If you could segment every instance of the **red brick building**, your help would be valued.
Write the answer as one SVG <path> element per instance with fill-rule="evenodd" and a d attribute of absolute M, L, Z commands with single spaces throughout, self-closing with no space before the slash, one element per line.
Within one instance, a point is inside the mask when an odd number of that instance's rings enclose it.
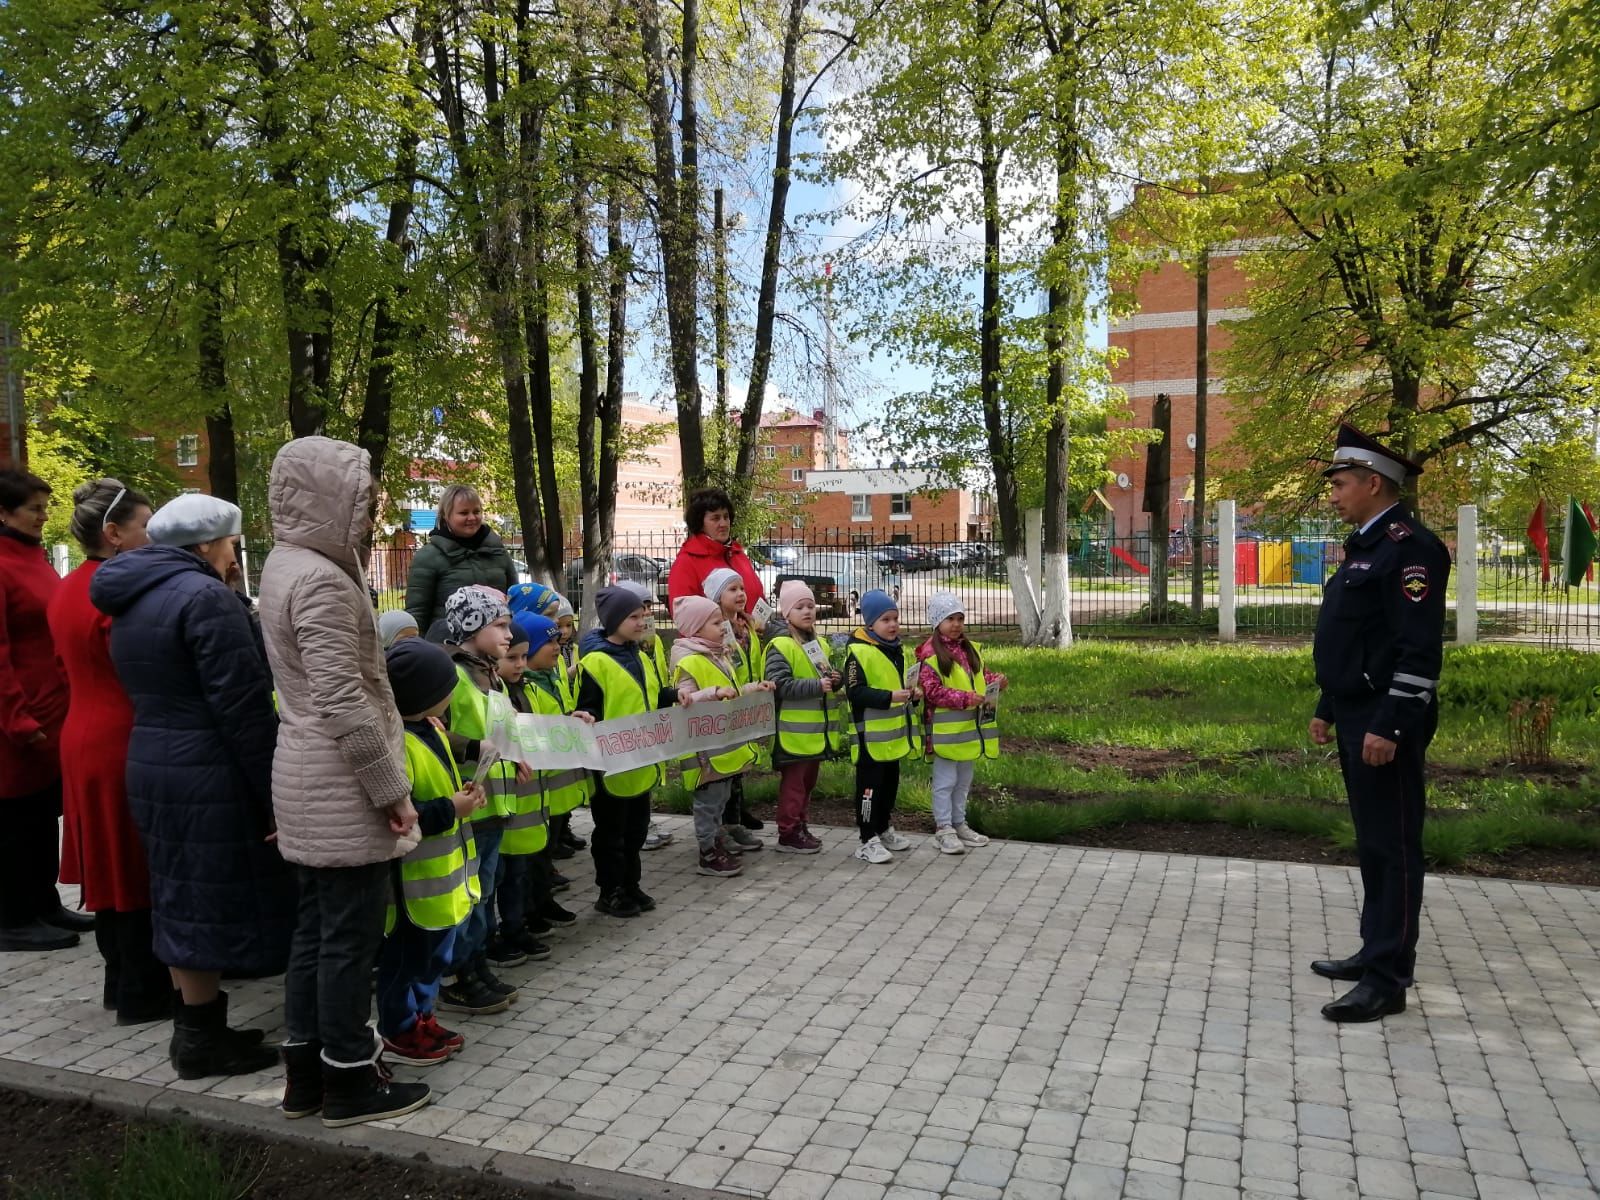
<path fill-rule="evenodd" d="M 1165 392 L 1171 399 L 1172 423 L 1169 530 L 1181 527 L 1189 522 L 1194 469 L 1196 349 L 1196 279 L 1190 265 L 1169 259 L 1140 275 L 1132 287 L 1137 313 L 1110 324 L 1109 345 L 1124 352 L 1112 370 L 1112 384 L 1125 392 L 1133 418 L 1112 422 L 1115 427 L 1151 428 L 1154 397 Z M 1221 391 L 1220 367 L 1232 336 L 1220 323 L 1249 316 L 1242 302 L 1250 284 L 1240 269 L 1240 258 L 1252 245 L 1243 242 L 1227 244 L 1212 251 L 1209 275 L 1209 378 L 1207 413 L 1207 472 L 1226 459 L 1233 399 Z M 1150 516 L 1143 511 L 1146 456 L 1142 453 L 1112 462 L 1113 481 L 1103 490 L 1112 507 L 1116 533 L 1121 536 L 1149 529 Z"/>
<path fill-rule="evenodd" d="M 808 498 L 791 531 L 794 539 L 829 543 L 842 539 L 873 545 L 902 541 L 953 541 L 985 539 L 991 535 L 992 505 L 988 496 L 965 489 L 944 488 L 932 473 L 921 470 L 864 468 L 858 469 L 808 471 L 804 480 Z"/>

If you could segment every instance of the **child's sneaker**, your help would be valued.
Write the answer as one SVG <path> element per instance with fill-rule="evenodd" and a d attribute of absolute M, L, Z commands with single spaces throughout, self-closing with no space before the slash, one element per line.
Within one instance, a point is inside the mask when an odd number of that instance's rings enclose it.
<path fill-rule="evenodd" d="M 550 888 L 552 894 L 570 890 L 572 885 L 570 878 L 551 867 Z"/>
<path fill-rule="evenodd" d="M 539 940 L 529 928 L 524 927 L 506 936 L 507 943 L 523 953 L 526 961 L 542 961 L 550 957 L 550 946 Z M 493 953 L 489 956 L 493 961 Z"/>
<path fill-rule="evenodd" d="M 988 837 L 978 832 L 965 823 L 955 826 L 955 832 L 964 846 L 971 847 L 980 847 L 988 845 L 990 841 Z"/>
<path fill-rule="evenodd" d="M 739 824 L 731 824 L 724 827 L 724 837 L 726 841 L 727 849 L 735 853 L 744 853 L 763 850 L 764 843 L 753 835 L 747 828 Z"/>
<path fill-rule="evenodd" d="M 653 911 L 657 906 L 655 900 L 636 885 L 632 885 L 627 891 L 628 896 L 634 901 L 641 913 Z"/>
<path fill-rule="evenodd" d="M 742 865 L 718 843 L 709 851 L 700 853 L 696 872 L 701 875 L 716 877 L 730 877 L 742 874 Z"/>
<path fill-rule="evenodd" d="M 673 842 L 673 835 L 657 822 L 651 821 L 642 849 L 646 851 L 658 850 L 667 846 Z"/>
<path fill-rule="evenodd" d="M 946 826 L 938 829 L 934 835 L 934 841 L 937 848 L 942 854 L 957 855 L 965 853 L 965 847 L 953 827 Z"/>
<path fill-rule="evenodd" d="M 500 931 L 490 940 L 486 950 L 488 959 L 497 967 L 510 968 L 521 965 L 528 961 L 528 954 L 516 944 L 515 935 Z"/>
<path fill-rule="evenodd" d="M 802 826 L 788 833 L 780 833 L 775 849 L 777 852 L 812 855 L 820 851 L 821 843 Z"/>
<path fill-rule="evenodd" d="M 489 991 L 473 974 L 465 973 L 457 981 L 443 986 L 439 992 L 438 1005 L 441 1009 L 473 1015 L 486 1015 L 502 1012 L 509 1008 L 511 1002 L 498 993 Z"/>
<path fill-rule="evenodd" d="M 420 1017 L 418 1023 L 425 1033 L 453 1053 L 463 1048 L 467 1040 L 460 1034 L 444 1027 L 439 1023 L 435 1012 Z"/>
<path fill-rule="evenodd" d="M 520 996 L 519 990 L 514 986 L 501 980 L 494 975 L 486 959 L 481 957 L 474 962 L 476 977 L 488 992 L 502 996 L 508 1003 L 517 1001 Z"/>
<path fill-rule="evenodd" d="M 892 856 L 879 837 L 874 837 L 867 842 L 862 844 L 854 856 L 868 863 L 880 865 L 892 861 Z"/>
<path fill-rule="evenodd" d="M 881 835 L 879 839 L 884 847 L 891 851 L 898 852 L 909 851 L 912 847 L 913 843 L 891 826 Z"/>
<path fill-rule="evenodd" d="M 576 915 L 562 906 L 553 899 L 548 899 L 540 907 L 537 914 L 542 920 L 553 926 L 560 927 L 567 927 L 575 924 L 577 920 Z"/>
<path fill-rule="evenodd" d="M 426 1068 L 439 1065 L 449 1058 L 452 1051 L 430 1034 L 420 1019 L 409 1030 L 394 1037 L 385 1037 L 382 1042 L 385 1052 L 394 1059 L 417 1068 Z"/>
<path fill-rule="evenodd" d="M 626 892 L 619 890 L 602 894 L 595 902 L 595 910 L 619 918 L 631 918 L 639 916 L 641 911 L 636 901 Z"/>

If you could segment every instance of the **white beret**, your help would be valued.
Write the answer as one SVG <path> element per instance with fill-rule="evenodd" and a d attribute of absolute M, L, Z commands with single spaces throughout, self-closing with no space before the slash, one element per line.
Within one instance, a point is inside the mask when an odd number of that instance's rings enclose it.
<path fill-rule="evenodd" d="M 241 531 L 241 510 L 234 504 L 209 495 L 191 493 L 181 495 L 158 509 L 150 519 L 147 528 L 148 537 L 154 544 L 183 547 L 192 546 L 222 538 L 239 536 Z"/>

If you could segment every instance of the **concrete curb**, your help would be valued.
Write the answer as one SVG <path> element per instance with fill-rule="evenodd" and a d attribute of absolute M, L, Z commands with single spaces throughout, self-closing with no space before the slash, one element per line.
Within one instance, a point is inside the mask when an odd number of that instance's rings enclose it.
<path fill-rule="evenodd" d="M 525 1190 L 535 1200 L 739 1200 L 733 1193 L 707 1190 L 633 1175 L 368 1126 L 327 1129 L 317 1120 L 284 1121 L 272 1110 L 226 1098 L 174 1091 L 154 1085 L 99 1077 L 0 1058 L 0 1087 L 49 1100 L 83 1101 L 125 1116 L 157 1121 L 186 1120 L 223 1134 L 242 1133 L 272 1143 L 345 1154 L 374 1154 L 408 1164 L 427 1163 L 447 1171 L 474 1172 Z"/>

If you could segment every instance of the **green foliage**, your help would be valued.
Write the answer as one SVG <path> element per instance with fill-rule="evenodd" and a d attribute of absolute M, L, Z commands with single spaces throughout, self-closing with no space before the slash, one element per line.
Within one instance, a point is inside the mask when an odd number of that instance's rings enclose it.
<path fill-rule="evenodd" d="M 68 1180 L 23 1192 L 22 1200 L 239 1200 L 253 1185 L 246 1159 L 238 1155 L 225 1155 L 212 1140 L 176 1123 L 130 1127 L 119 1157 L 111 1162 L 96 1158 L 80 1160 Z"/>
<path fill-rule="evenodd" d="M 1575 651 L 1538 648 L 1529 646 L 1480 644 L 1452 650 L 1439 686 L 1440 704 L 1503 716 L 1514 701 L 1550 695 L 1567 711 L 1582 714 L 1600 710 L 1593 656 Z"/>

